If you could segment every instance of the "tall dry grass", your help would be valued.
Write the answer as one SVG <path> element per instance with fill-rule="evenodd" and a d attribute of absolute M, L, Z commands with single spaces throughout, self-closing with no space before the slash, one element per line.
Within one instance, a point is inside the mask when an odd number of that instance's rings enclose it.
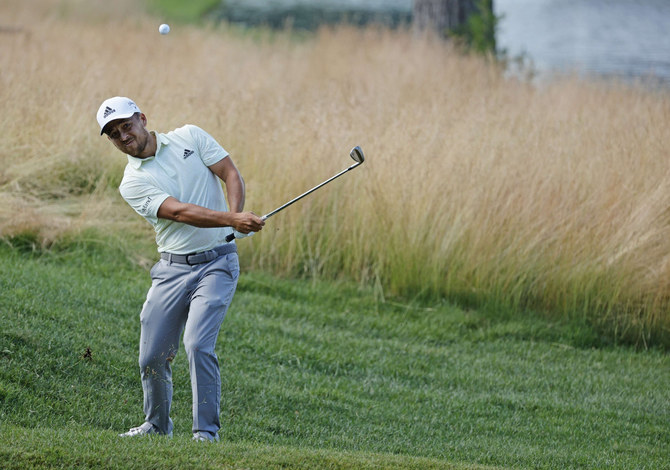
<path fill-rule="evenodd" d="M 551 312 L 595 323 L 617 338 L 641 342 L 670 342 L 670 225 L 669 92 L 567 79 L 534 86 L 506 77 L 499 67 L 477 57 L 464 57 L 440 41 L 403 31 L 327 29 L 303 41 L 286 34 L 178 27 L 166 38 L 157 34 L 158 21 L 135 11 L 134 2 L 9 0 L 0 4 L 0 137 L 0 234 L 6 237 L 29 229 L 47 242 L 88 227 L 149 236 L 150 228 L 121 201 L 116 190 L 126 160 L 98 132 L 94 114 L 101 100 L 116 93 L 133 97 L 148 116 L 150 127 L 165 131 L 189 122 L 207 129 L 229 150 L 247 182 L 247 208 L 263 214 L 349 165 L 348 150 L 361 144 L 368 161 L 359 169 L 269 220 L 263 233 L 239 243 L 246 265 L 282 273 L 345 277 L 377 285 L 384 294 L 443 296 L 480 305 Z"/>

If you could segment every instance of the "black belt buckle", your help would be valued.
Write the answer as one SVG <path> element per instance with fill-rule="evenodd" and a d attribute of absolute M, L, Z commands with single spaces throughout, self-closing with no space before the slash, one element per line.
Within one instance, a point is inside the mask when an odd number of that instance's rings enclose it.
<path fill-rule="evenodd" d="M 186 264 L 191 266 L 200 264 L 211 261 L 217 257 L 217 253 L 213 250 L 208 250 L 208 251 L 186 255 L 185 258 Z M 193 262 L 190 258 L 194 258 Z"/>

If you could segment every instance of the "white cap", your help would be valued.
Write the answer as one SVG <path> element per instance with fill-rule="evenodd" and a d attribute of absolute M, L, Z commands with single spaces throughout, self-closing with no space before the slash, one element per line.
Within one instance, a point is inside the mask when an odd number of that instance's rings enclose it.
<path fill-rule="evenodd" d="M 134 101 L 126 97 L 117 96 L 105 100 L 100 106 L 97 112 L 97 120 L 100 126 L 101 131 L 100 134 L 102 135 L 105 126 L 111 121 L 119 119 L 125 119 L 131 117 L 133 114 L 141 112 L 139 108 Z"/>

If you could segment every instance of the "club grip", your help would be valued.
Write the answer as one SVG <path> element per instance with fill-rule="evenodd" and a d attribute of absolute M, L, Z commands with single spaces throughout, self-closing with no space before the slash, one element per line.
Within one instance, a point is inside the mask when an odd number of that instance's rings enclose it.
<path fill-rule="evenodd" d="M 248 237 L 249 237 L 255 234 L 255 232 L 243 233 L 233 230 L 233 233 L 230 234 L 224 239 L 228 242 L 233 241 L 231 240 L 238 239 Z"/>

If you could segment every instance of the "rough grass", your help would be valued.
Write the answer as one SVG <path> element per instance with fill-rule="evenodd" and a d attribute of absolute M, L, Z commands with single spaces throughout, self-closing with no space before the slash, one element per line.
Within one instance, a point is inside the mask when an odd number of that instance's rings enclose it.
<path fill-rule="evenodd" d="M 281 280 L 256 273 L 244 275 L 221 332 L 216 351 L 222 367 L 222 443 L 204 448 L 190 443 L 191 399 L 185 357 L 180 350 L 174 362 L 174 440 L 122 441 L 115 436 L 142 421 L 142 396 L 137 363 L 140 309 L 149 283 L 148 273 L 105 242 L 107 238 L 90 234 L 88 243 L 70 244 L 44 253 L 0 247 L 0 434 L 0 456 L 3 468 L 405 468 L 410 469 L 451 468 L 667 468 L 670 431 L 668 424 L 670 379 L 668 355 L 656 350 L 637 352 L 626 347 L 591 349 L 593 330 L 531 318 L 505 321 L 478 310 L 465 311 L 447 303 L 379 303 L 373 291 L 347 283 Z"/>
<path fill-rule="evenodd" d="M 253 267 L 284 275 L 350 279 L 377 288 L 378 295 L 448 299 L 501 312 L 529 311 L 595 325 L 611 339 L 645 346 L 670 343 L 670 270 L 668 122 L 670 99 L 668 92 L 566 79 L 534 86 L 506 77 L 500 66 L 475 57 L 464 57 L 440 41 L 402 31 L 341 28 L 322 30 L 308 39 L 258 30 L 245 33 L 227 28 L 177 26 L 167 37 L 156 33 L 158 21 L 137 10 L 135 2 L 7 0 L 0 7 L 0 99 L 3 104 L 0 127 L 0 236 L 32 233 L 44 245 L 92 226 L 133 237 L 149 235 L 146 225 L 120 201 L 116 190 L 125 160 L 98 132 L 93 118 L 100 101 L 113 94 L 131 95 L 148 116 L 150 127 L 165 131 L 190 121 L 210 131 L 229 150 L 248 183 L 247 208 L 263 214 L 347 166 L 349 148 L 361 144 L 369 160 L 360 169 L 270 220 L 263 233 L 239 243 Z"/>

